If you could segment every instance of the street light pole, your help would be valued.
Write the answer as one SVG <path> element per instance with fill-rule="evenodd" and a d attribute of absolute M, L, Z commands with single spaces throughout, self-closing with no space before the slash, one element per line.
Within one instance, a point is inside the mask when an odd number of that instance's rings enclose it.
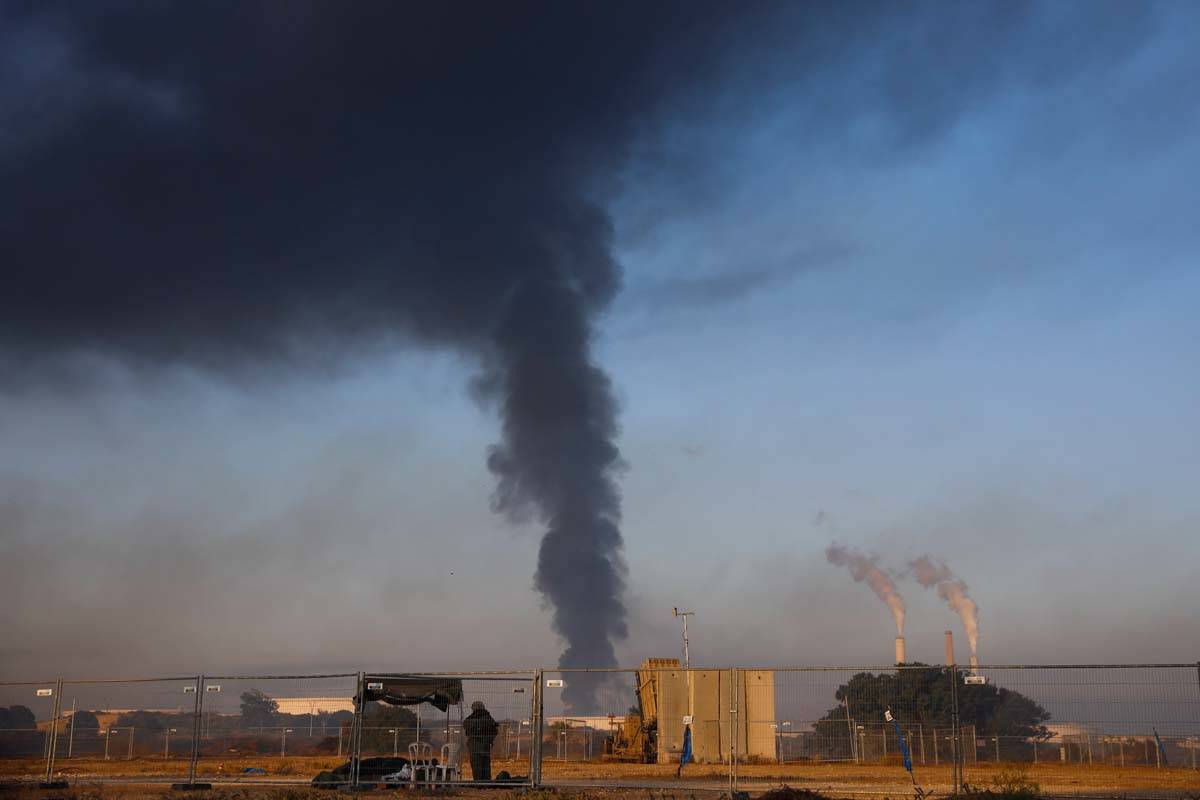
<path fill-rule="evenodd" d="M 105 732 L 105 743 L 104 760 L 110 760 L 109 749 L 109 745 L 112 734 L 116 732 L 116 729 L 108 728 Z"/>
<path fill-rule="evenodd" d="M 177 729 L 173 728 L 167 728 L 164 732 L 165 741 L 164 744 L 164 759 L 169 758 L 169 742 L 171 734 L 177 732 Z"/>
<path fill-rule="evenodd" d="M 673 607 L 673 616 L 682 618 L 683 626 L 684 669 L 690 669 L 689 639 L 688 636 L 688 617 L 694 615 L 695 611 L 680 611 L 677 607 Z"/>
<path fill-rule="evenodd" d="M 286 735 L 294 731 L 290 728 L 285 728 L 282 730 L 281 741 L 281 759 L 286 757 Z"/>
<path fill-rule="evenodd" d="M 389 729 L 389 733 L 393 734 L 393 757 L 398 757 L 398 729 L 392 728 L 394 729 Z"/>

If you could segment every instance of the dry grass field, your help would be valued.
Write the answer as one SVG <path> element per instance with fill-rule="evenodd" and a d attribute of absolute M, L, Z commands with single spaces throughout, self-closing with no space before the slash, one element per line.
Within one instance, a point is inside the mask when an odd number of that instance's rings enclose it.
<path fill-rule="evenodd" d="M 1200 797 L 1200 772 L 1185 768 L 1123 767 L 1079 764 L 1020 765 L 1024 779 L 1039 785 L 1043 794 L 1054 795 Z M 914 790 L 906 772 L 898 766 L 834 764 L 739 765 L 739 781 L 741 788 L 757 793 L 779 784 L 836 795 L 858 792 L 911 796 Z M 688 765 L 681 779 L 676 779 L 674 766 L 547 760 L 543 765 L 544 784 L 593 789 L 593 784 L 609 783 L 629 788 L 636 786 L 671 787 L 681 791 L 723 788 L 728 782 L 723 765 Z M 235 781 L 248 787 L 262 781 L 287 781 L 302 785 L 319 772 L 336 766 L 343 761 L 328 757 L 202 759 L 198 766 L 198 777 L 223 782 Z M 79 786 L 101 782 L 108 786 L 124 777 L 133 781 L 178 779 L 187 774 L 187 759 L 143 759 L 131 760 L 74 759 L 57 763 L 55 774 Z M 39 760 L 0 759 L 0 778 L 39 778 L 45 765 Z M 951 786 L 950 767 L 917 767 L 916 780 L 926 790 L 944 794 Z M 1013 765 L 983 764 L 966 768 L 966 783 L 983 788 L 993 785 L 999 773 L 1017 768 Z M 493 761 L 493 773 L 505 770 L 518 775 L 528 774 L 528 762 Z M 261 768 L 266 775 L 245 775 L 245 767 Z"/>

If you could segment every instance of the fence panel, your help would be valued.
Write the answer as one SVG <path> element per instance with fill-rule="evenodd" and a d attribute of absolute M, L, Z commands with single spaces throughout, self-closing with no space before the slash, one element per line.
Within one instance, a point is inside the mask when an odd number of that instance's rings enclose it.
<path fill-rule="evenodd" d="M 366 774 L 360 779 L 364 783 L 377 782 L 379 769 L 372 769 L 371 759 L 394 759 L 397 772 L 404 767 L 399 759 L 415 764 L 414 772 L 406 775 L 410 785 L 447 784 L 466 782 L 526 785 L 531 783 L 531 760 L 534 741 L 534 673 L 459 673 L 428 674 L 370 673 L 363 680 L 368 689 L 363 714 L 361 753 Z M 495 727 L 463 729 L 476 704 L 483 705 L 478 718 L 489 715 Z M 389 766 L 385 760 L 379 767 Z"/>
<path fill-rule="evenodd" d="M 56 700 L 57 679 L 39 681 L 19 682 L 0 682 L 0 778 L 33 780 L 44 777 L 50 737 L 51 722 Z"/>
<path fill-rule="evenodd" d="M 137 779 L 148 782 L 170 782 L 186 776 L 191 743 L 194 677 L 115 680 L 75 680 L 62 682 L 57 731 L 48 737 L 53 741 L 53 778 L 58 779 L 102 781 Z"/>
<path fill-rule="evenodd" d="M 982 666 L 978 672 L 988 680 L 986 685 L 967 688 L 962 700 L 964 717 L 976 722 L 978 732 L 972 749 L 976 763 L 1037 765 L 1044 769 L 1055 766 L 1077 772 L 1084 766 L 1099 774 L 1112 769 L 1195 769 L 1200 740 L 1200 665 L 1126 665 L 1118 666 Z M 999 713 L 986 719 L 975 710 L 980 700 L 994 695 L 1000 698 Z"/>
<path fill-rule="evenodd" d="M 723 789 L 728 787 L 729 765 L 731 670 L 682 669 L 674 659 L 649 660 L 640 670 L 547 670 L 544 674 L 544 724 L 542 734 L 542 783 L 557 786 L 681 787 Z M 686 747 L 691 752 L 690 762 L 681 768 L 680 762 Z"/>
<path fill-rule="evenodd" d="M 807 668 L 764 670 L 739 670 L 738 715 L 742 726 L 735 740 L 738 756 L 734 770 L 739 788 L 759 790 L 786 783 L 797 785 L 817 783 L 834 791 L 895 793 L 911 790 L 918 773 L 926 791 L 950 792 L 956 784 L 954 766 L 958 745 L 955 735 L 954 672 L 947 667 L 905 666 L 865 668 Z"/>
<path fill-rule="evenodd" d="M 320 773 L 342 768 L 347 780 L 357 683 L 357 674 L 293 676 L 204 676 L 201 686 L 195 777 L 197 781 L 295 783 L 309 783 Z"/>
<path fill-rule="evenodd" d="M 191 780 L 193 731 L 196 737 L 195 781 L 309 783 L 320 774 L 327 783 L 353 783 L 351 754 L 359 752 L 358 781 L 372 785 L 416 758 L 429 764 L 404 778 L 410 784 L 473 781 L 486 776 L 496 783 L 729 790 L 760 790 L 785 783 L 819 787 L 826 792 L 897 794 L 918 785 L 928 793 L 948 793 L 963 783 L 986 786 L 998 775 L 1017 768 L 1049 794 L 1177 795 L 1200 787 L 1200 665 L 986 666 L 976 669 L 907 665 L 878 668 L 684 669 L 670 658 L 627 670 L 546 670 L 538 681 L 535 673 L 360 674 L 0 682 L 0 777 L 39 781 L 51 765 L 54 779 L 162 783 Z M 404 682 L 449 690 L 453 697 L 381 697 L 369 687 Z M 471 707 L 483 704 L 495 725 L 472 740 Z M 360 684 L 365 694 L 360 716 L 355 713 Z"/>

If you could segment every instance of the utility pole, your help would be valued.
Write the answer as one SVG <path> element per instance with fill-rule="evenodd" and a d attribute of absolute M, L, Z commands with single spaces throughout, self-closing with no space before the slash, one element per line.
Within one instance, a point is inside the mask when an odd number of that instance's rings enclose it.
<path fill-rule="evenodd" d="M 683 628 L 684 669 L 690 669 L 689 641 L 688 634 L 688 617 L 694 615 L 695 611 L 680 611 L 677 607 L 673 607 L 673 617 L 682 617 Z"/>

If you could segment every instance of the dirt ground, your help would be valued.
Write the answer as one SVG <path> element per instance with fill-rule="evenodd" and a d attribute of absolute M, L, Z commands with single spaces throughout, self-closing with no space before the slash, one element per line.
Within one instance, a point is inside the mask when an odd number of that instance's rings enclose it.
<path fill-rule="evenodd" d="M 988 788 L 1002 771 L 1020 769 L 1028 781 L 1039 785 L 1043 794 L 1054 795 L 1200 797 L 1200 772 L 1185 768 L 1126 767 L 1059 763 L 1034 765 L 983 764 L 965 769 L 966 783 Z M 757 794 L 779 784 L 844 796 L 855 792 L 911 796 L 914 792 L 908 774 L 899 766 L 806 763 L 783 765 L 738 765 L 739 788 Z M 543 763 L 543 784 L 596 794 L 604 783 L 632 791 L 636 787 L 651 787 L 677 792 L 721 791 L 729 784 L 724 765 L 688 765 L 681 780 L 675 778 L 675 766 L 586 762 L 547 761 Z M 336 766 L 344 761 L 328 757 L 267 758 L 201 759 L 196 777 L 227 785 L 231 782 L 247 788 L 264 781 L 295 783 L 295 792 L 319 772 Z M 58 761 L 54 774 L 80 787 L 104 784 L 107 798 L 121 778 L 167 781 L 187 776 L 187 759 L 145 759 L 130 760 L 75 759 Z M 950 766 L 916 767 L 916 782 L 928 792 L 947 793 L 952 783 Z M 44 776 L 44 761 L 5 759 L 0 760 L 0 779 L 37 779 Z M 529 763 L 494 760 L 493 774 L 506 770 L 515 775 L 527 775 Z M 265 775 L 247 775 L 242 771 L 249 766 L 264 769 Z M 486 797 L 496 800 L 499 794 L 491 790 Z M 636 797 L 646 800 L 644 789 Z"/>

